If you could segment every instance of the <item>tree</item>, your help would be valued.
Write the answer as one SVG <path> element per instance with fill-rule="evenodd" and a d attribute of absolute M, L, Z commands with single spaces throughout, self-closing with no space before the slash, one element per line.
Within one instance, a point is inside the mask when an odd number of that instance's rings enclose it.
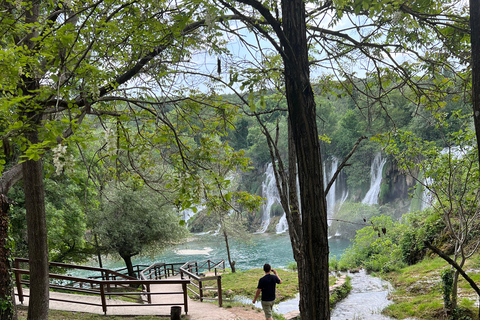
<path fill-rule="evenodd" d="M 12 144 L 22 151 L 23 164 L 18 163 L 19 159 L 14 160 L 1 177 L 2 191 L 5 195 L 14 183 L 24 178 L 31 264 L 32 282 L 28 319 L 45 320 L 48 316 L 48 276 L 47 235 L 43 194 L 42 155 L 58 144 L 68 144 L 87 117 L 99 117 L 103 122 L 106 116 L 124 120 L 137 110 L 143 110 L 157 121 L 166 120 L 151 114 L 157 112 L 157 116 L 163 113 L 170 103 L 178 103 L 180 94 L 173 93 L 178 69 L 170 70 L 167 65 L 184 65 L 184 58 L 191 54 L 184 49 L 191 46 L 201 48 L 206 42 L 210 47 L 213 43 L 207 40 L 207 33 L 193 38 L 188 37 L 203 25 L 203 19 L 195 23 L 199 9 L 197 5 L 182 3 L 182 10 L 177 10 L 168 3 L 160 2 L 139 4 L 135 1 L 65 2 L 30 1 L 22 2 L 3 1 L 0 5 L 0 23 L 2 32 L 0 38 L 2 61 L 1 67 L 0 94 L 3 152 Z M 175 98 L 171 99 L 166 95 L 157 98 L 150 90 L 155 87 L 158 92 L 169 92 Z M 136 109 L 113 103 L 115 101 L 129 101 Z M 184 147 L 177 135 L 171 143 L 179 148 Z M 217 116 L 227 121 L 232 114 L 218 112 Z M 175 132 L 175 127 L 166 121 L 165 126 Z M 187 165 L 186 157 L 182 157 L 183 165 Z M 142 122 L 142 118 L 134 118 L 137 123 Z M 146 105 L 158 107 L 148 109 Z M 138 86 L 142 82 L 148 86 Z"/>
<path fill-rule="evenodd" d="M 472 102 L 474 123 L 477 141 L 477 149 L 479 153 L 479 162 L 480 160 L 480 5 L 477 1 L 471 0 L 469 1 L 470 17 L 470 30 L 471 52 L 471 62 L 472 84 Z"/>
<path fill-rule="evenodd" d="M 424 86 L 425 77 L 415 74 L 420 65 L 426 71 L 446 68 L 450 71 L 455 71 L 455 61 L 449 59 L 467 46 L 461 36 L 454 49 L 448 37 L 454 31 L 465 32 L 466 18 L 453 11 L 449 1 L 433 2 L 416 1 L 412 3 L 380 2 L 376 1 L 327 1 L 323 2 L 281 1 L 281 13 L 277 4 L 250 0 L 227 1 L 219 0 L 222 6 L 235 14 L 261 39 L 255 44 L 259 47 L 260 63 L 243 73 L 232 70 L 231 78 L 239 81 L 252 95 L 254 87 L 266 90 L 272 77 L 273 88 L 284 89 L 288 106 L 289 128 L 291 135 L 288 167 L 289 187 L 282 200 L 287 217 L 295 257 L 299 269 L 300 295 L 300 308 L 302 319 L 328 319 L 328 250 L 325 193 L 322 183 L 322 163 L 317 129 L 314 97 L 310 75 L 310 67 L 316 65 L 332 72 L 351 97 L 369 123 L 378 114 L 383 112 L 388 101 L 388 94 L 400 87 L 408 86 L 416 93 L 414 101 L 420 105 L 428 100 L 433 92 L 441 96 L 443 79 L 434 79 L 432 86 Z M 431 47 L 438 43 L 445 44 L 447 54 L 443 56 Z M 300 190 L 300 206 L 296 199 L 296 180 L 297 164 Z M 257 107 L 249 97 L 245 104 L 254 111 Z M 278 175 L 283 175 L 288 171 L 279 163 Z M 396 57 L 400 54 L 411 57 L 410 61 L 401 60 Z M 348 21 L 345 27 L 339 25 L 343 18 Z M 285 180 L 277 178 L 277 183 L 283 183 L 286 191 Z M 354 63 L 360 63 L 358 69 L 349 67 Z M 262 40 L 266 40 L 270 46 L 266 49 Z M 358 72 L 365 73 L 364 78 L 357 77 Z M 278 85 L 279 78 L 283 81 L 284 88 Z M 295 251 L 295 244 L 299 244 L 300 251 Z M 369 108 L 362 107 L 361 98 Z M 272 47 L 278 55 L 270 54 Z"/>
<path fill-rule="evenodd" d="M 11 263 L 12 257 L 11 253 L 12 245 L 12 240 L 7 238 L 8 239 L 1 239 L 0 244 L 0 256 L 2 257 L 0 261 L 0 281 L 4 284 L 0 289 L 1 306 L 0 307 L 0 319 L 8 320 L 17 319 L 15 311 L 15 306 L 14 304 L 15 300 L 11 270 Z M 3 194 L 0 197 L 0 229 L 2 233 L 9 234 L 8 230 L 10 227 L 10 223 L 8 217 L 8 213 L 10 204 L 7 198 Z"/>
<path fill-rule="evenodd" d="M 410 132 L 398 132 L 399 141 L 390 141 L 386 149 L 390 154 L 394 155 L 402 169 L 417 180 L 417 187 L 421 188 L 427 193 L 430 200 L 428 204 L 442 218 L 447 230 L 446 235 L 453 244 L 451 250 L 453 257 L 439 249 L 439 244 L 430 237 L 425 238 L 423 243 L 417 244 L 421 247 L 426 246 L 452 265 L 453 275 L 450 292 L 445 307 L 449 313 L 453 312 L 457 306 L 457 286 L 459 275 L 463 276 L 480 296 L 480 289 L 466 273 L 463 269 L 465 263 L 478 249 L 480 242 L 473 234 L 478 230 L 478 217 L 480 213 L 478 209 L 479 185 L 479 174 L 477 153 L 474 132 L 468 129 L 470 117 L 465 115 L 466 121 L 463 129 L 446 137 L 446 148 L 436 147 L 433 143 L 423 141 L 415 136 Z"/>
<path fill-rule="evenodd" d="M 118 253 L 125 263 L 130 277 L 136 277 L 131 258 L 140 254 L 145 254 L 147 249 L 151 251 L 160 250 L 168 244 L 179 240 L 186 235 L 186 229 L 179 224 L 179 217 L 174 213 L 174 209 L 166 202 L 151 190 L 134 188 L 113 189 L 107 195 L 102 216 L 95 228 L 94 232 L 98 233 L 100 242 L 104 248 Z"/>

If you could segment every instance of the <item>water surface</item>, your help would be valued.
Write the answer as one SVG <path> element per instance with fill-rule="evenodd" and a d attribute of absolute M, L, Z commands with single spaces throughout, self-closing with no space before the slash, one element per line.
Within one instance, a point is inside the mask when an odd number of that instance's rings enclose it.
<path fill-rule="evenodd" d="M 252 234 L 248 241 L 232 239 L 229 239 L 230 248 L 232 259 L 236 261 L 236 270 L 243 271 L 255 268 L 262 268 L 264 263 L 269 263 L 275 268 L 287 268 L 290 263 L 294 262 L 293 253 L 290 241 L 288 234 Z M 210 234 L 194 234 L 187 242 L 172 246 L 160 253 L 152 257 L 132 257 L 133 264 L 140 264 L 149 265 L 157 262 L 172 263 L 194 261 L 200 261 L 210 259 L 224 259 L 226 262 L 226 267 L 229 268 L 225 242 L 223 236 Z M 350 243 L 348 240 L 338 239 L 331 239 L 329 243 L 331 257 L 335 256 L 339 258 Z M 105 268 L 116 269 L 124 267 L 123 260 L 108 258 L 103 260 Z M 97 266 L 93 260 L 88 264 Z"/>

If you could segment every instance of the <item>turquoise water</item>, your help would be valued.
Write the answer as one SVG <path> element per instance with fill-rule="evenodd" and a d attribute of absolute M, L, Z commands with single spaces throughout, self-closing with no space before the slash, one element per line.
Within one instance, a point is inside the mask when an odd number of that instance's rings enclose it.
<path fill-rule="evenodd" d="M 294 259 L 289 236 L 286 234 L 253 234 L 248 241 L 242 241 L 233 239 L 229 239 L 230 248 L 232 259 L 236 261 L 236 267 L 238 271 L 256 268 L 262 268 L 264 263 L 269 263 L 275 268 L 286 268 Z M 210 259 L 225 259 L 227 268 L 229 268 L 224 238 L 220 235 L 206 234 L 194 234 L 187 242 L 173 246 L 153 257 L 133 257 L 133 264 L 141 264 L 148 265 L 158 262 L 172 263 L 194 261 L 200 261 Z M 330 256 L 340 257 L 343 252 L 350 243 L 348 240 L 336 239 L 329 240 L 330 252 Z M 123 268 L 124 266 L 123 260 L 118 260 L 109 258 L 103 260 L 104 268 L 114 269 Z M 99 266 L 95 261 L 90 261 L 89 266 Z"/>

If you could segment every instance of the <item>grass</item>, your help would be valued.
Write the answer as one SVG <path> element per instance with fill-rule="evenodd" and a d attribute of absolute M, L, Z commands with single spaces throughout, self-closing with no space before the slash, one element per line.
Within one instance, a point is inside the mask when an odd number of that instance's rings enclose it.
<path fill-rule="evenodd" d="M 78 312 L 74 312 L 54 310 L 50 309 L 49 312 L 49 320 L 167 320 L 171 318 L 160 317 L 156 316 L 117 316 L 101 315 L 86 313 Z M 26 307 L 17 306 L 18 320 L 27 320 L 27 311 Z M 184 316 L 181 317 L 184 318 Z"/>
<path fill-rule="evenodd" d="M 403 319 L 411 317 L 424 320 L 443 320 L 449 319 L 443 308 L 443 301 L 442 286 L 440 276 L 442 270 L 451 267 L 442 259 L 437 257 L 435 258 L 427 258 L 419 263 L 385 275 L 396 290 L 390 294 L 390 298 L 395 302 L 384 310 L 385 315 L 398 319 Z M 459 290 L 458 306 L 460 314 L 455 318 L 460 319 L 479 319 L 472 314 L 478 313 L 478 307 L 474 307 L 474 302 L 478 300 L 477 295 L 464 279 L 460 277 L 458 286 Z M 480 273 L 469 272 L 469 276 L 478 283 L 480 280 Z M 467 266 L 463 270 L 469 270 L 469 264 L 478 266 L 478 261 L 473 260 L 467 262 Z"/>
<path fill-rule="evenodd" d="M 249 297 L 253 298 L 257 287 L 258 281 L 264 274 L 263 269 L 253 269 L 246 271 L 238 271 L 235 273 L 224 273 L 222 276 L 222 286 L 224 294 L 230 290 L 233 295 Z M 49 320 L 134 320 L 166 320 L 170 318 L 160 318 L 157 316 L 136 316 L 134 317 L 99 315 L 77 312 L 73 312 L 49 310 Z M 294 298 L 298 292 L 298 273 L 284 270 L 279 270 L 278 273 L 282 280 L 282 284 L 277 286 L 276 297 L 277 295 L 277 302 Z M 336 301 L 340 300 L 349 293 L 345 285 L 335 293 Z M 245 306 L 238 302 L 230 302 L 224 300 L 224 307 L 227 308 L 242 306 L 257 309 L 253 306 Z M 26 320 L 27 316 L 27 312 L 25 307 L 18 306 L 19 317 L 18 320 Z M 337 281 L 336 277 L 330 277 L 329 282 L 331 286 Z M 274 317 L 275 320 L 280 320 L 284 319 L 281 315 L 275 314 Z"/>
<path fill-rule="evenodd" d="M 261 269 L 252 269 L 247 271 L 238 271 L 235 273 L 226 273 L 222 275 L 222 287 L 224 291 L 230 290 L 235 295 L 244 296 L 253 298 L 258 284 L 258 280 L 266 273 Z M 282 280 L 282 284 L 277 285 L 277 292 L 276 290 L 277 301 L 287 300 L 295 297 L 299 290 L 298 283 L 298 276 L 296 272 L 282 270 L 278 270 L 278 274 Z"/>

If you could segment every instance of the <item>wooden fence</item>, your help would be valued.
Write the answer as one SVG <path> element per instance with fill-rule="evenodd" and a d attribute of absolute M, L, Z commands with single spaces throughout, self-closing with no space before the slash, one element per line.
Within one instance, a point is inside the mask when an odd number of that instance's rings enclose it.
<path fill-rule="evenodd" d="M 51 300 L 66 302 L 83 304 L 101 307 L 105 315 L 109 306 L 122 307 L 149 306 L 174 306 L 183 305 L 186 314 L 188 311 L 188 292 L 187 285 L 191 281 L 186 279 L 163 279 L 159 275 L 160 281 L 158 278 L 151 276 L 137 280 L 119 272 L 107 269 L 49 262 L 50 268 L 64 268 L 70 270 L 77 269 L 100 273 L 100 275 L 87 278 L 83 278 L 66 275 L 50 273 L 50 288 L 62 292 L 96 295 L 100 296 L 100 303 L 94 303 L 63 299 L 57 299 L 51 298 Z M 30 272 L 28 268 L 28 259 L 16 258 L 14 272 L 18 298 L 22 304 L 26 296 L 23 291 L 24 286 L 28 287 L 30 284 L 29 278 Z M 177 303 L 173 304 L 165 303 L 159 303 L 153 304 L 151 297 L 154 295 L 183 295 L 183 303 Z M 178 284 L 182 286 L 182 291 L 164 292 L 150 292 L 150 286 L 159 284 L 161 285 L 174 284 Z M 135 297 L 149 304 L 130 303 L 122 304 L 107 304 L 107 297 L 119 296 L 136 301 Z M 178 274 L 180 264 L 163 264 L 163 274 L 168 274 L 176 268 Z M 141 271 L 154 270 L 153 275 L 156 271 L 160 275 L 160 267 L 154 267 L 150 266 Z"/>
<path fill-rule="evenodd" d="M 220 308 L 222 305 L 222 288 L 220 271 L 222 274 L 225 269 L 225 260 L 208 260 L 200 262 L 194 261 L 188 262 L 181 266 L 180 269 L 181 278 L 189 277 L 190 283 L 187 289 L 195 295 L 200 301 L 207 300 L 218 301 Z M 203 272 L 211 272 L 213 271 L 214 275 L 208 276 Z M 213 296 L 209 295 L 208 292 L 213 292 Z"/>

